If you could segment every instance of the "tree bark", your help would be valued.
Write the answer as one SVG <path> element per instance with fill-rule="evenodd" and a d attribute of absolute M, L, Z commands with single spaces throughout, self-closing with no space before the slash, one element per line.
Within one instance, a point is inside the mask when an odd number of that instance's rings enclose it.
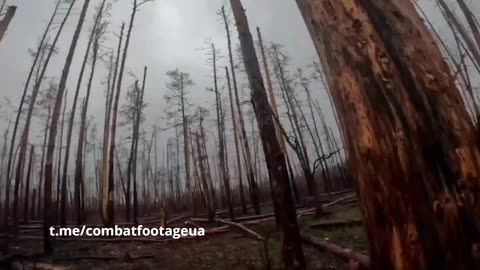
<path fill-rule="evenodd" d="M 266 54 L 265 51 L 265 47 L 263 41 L 262 35 L 259 27 L 257 27 L 257 35 L 260 48 L 265 76 L 267 83 L 267 88 L 269 96 L 270 104 L 272 108 L 272 112 L 278 117 L 278 110 L 272 82 Z M 290 178 L 292 187 L 293 188 L 294 196 L 295 201 L 297 201 L 299 197 L 297 189 L 293 172 L 291 169 L 290 161 L 288 155 L 287 146 L 286 148 L 285 140 L 281 133 L 279 128 L 276 122 L 274 122 L 277 139 L 279 140 L 281 147 L 286 159 Z"/>
<path fill-rule="evenodd" d="M 260 66 L 257 58 L 252 37 L 244 10 L 240 0 L 230 0 L 236 23 L 242 50 L 243 58 L 251 89 L 252 101 L 254 106 L 268 170 L 274 186 L 274 199 L 279 207 L 283 211 L 279 211 L 279 219 L 282 238 L 282 249 L 283 261 L 286 268 L 291 267 L 297 269 L 305 269 L 305 262 L 296 215 L 296 211 L 292 196 L 289 178 L 284 156 L 275 133 L 275 128 L 269 108 L 268 98 L 260 70 Z"/>
<path fill-rule="evenodd" d="M 322 63 L 339 118 L 351 167 L 355 171 L 369 240 L 372 269 L 475 269 L 480 267 L 479 256 L 480 225 L 479 214 L 479 154 L 474 129 L 454 80 L 440 50 L 410 0 L 390 1 L 368 0 L 362 2 L 317 0 L 296 0 Z"/>
<path fill-rule="evenodd" d="M 55 149 L 56 136 L 62 102 L 70 69 L 75 51 L 81 31 L 83 25 L 90 0 L 85 0 L 80 15 L 78 23 L 76 27 L 61 76 L 53 110 L 51 127 L 50 127 L 47 151 L 45 170 L 45 188 L 44 211 L 44 226 L 43 230 L 44 234 L 44 249 L 46 253 L 51 253 L 52 249 L 50 242 L 49 228 L 53 222 L 53 211 L 51 211 L 51 202 L 53 175 L 53 157 Z"/>
<path fill-rule="evenodd" d="M 239 135 L 241 141 L 243 141 L 245 151 L 247 176 L 249 187 L 251 201 L 254 207 L 255 214 L 260 214 L 259 197 L 259 192 L 257 183 L 255 179 L 251 155 L 246 133 L 245 129 L 245 125 L 243 117 L 243 113 L 240 105 L 240 101 L 238 91 L 238 86 L 237 82 L 234 62 L 233 57 L 231 39 L 229 25 L 225 11 L 222 5 L 222 15 L 224 22 L 227 35 L 230 68 L 232 76 L 232 82 L 235 95 L 235 100 L 238 113 L 239 124 L 240 126 L 241 132 Z"/>

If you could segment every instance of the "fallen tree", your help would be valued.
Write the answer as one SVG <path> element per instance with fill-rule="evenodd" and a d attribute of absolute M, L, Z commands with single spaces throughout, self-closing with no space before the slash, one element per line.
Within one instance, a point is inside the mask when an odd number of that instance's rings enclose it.
<path fill-rule="evenodd" d="M 363 270 L 370 269 L 370 259 L 367 255 L 355 252 L 348 248 L 343 247 L 314 236 L 301 232 L 302 241 L 320 250 L 329 252 L 340 258 L 354 265 L 357 263 Z M 353 264 L 352 261 L 357 262 Z"/>

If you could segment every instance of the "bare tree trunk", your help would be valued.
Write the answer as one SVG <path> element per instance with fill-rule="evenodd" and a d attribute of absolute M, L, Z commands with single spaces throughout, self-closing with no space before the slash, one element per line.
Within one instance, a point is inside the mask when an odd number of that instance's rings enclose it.
<path fill-rule="evenodd" d="M 264 71 L 267 83 L 267 88 L 272 109 L 273 114 L 278 117 L 278 110 L 275 95 L 273 91 L 273 86 L 270 74 L 270 70 L 269 68 L 262 37 L 261 32 L 259 27 L 257 27 L 257 33 L 262 59 Z M 288 152 L 286 146 L 285 141 L 276 122 L 274 122 L 277 139 L 278 139 L 282 148 L 282 152 L 284 153 L 286 159 L 292 187 L 293 188 L 294 196 L 295 201 L 297 201 L 299 197 L 293 173 L 288 155 Z"/>
<path fill-rule="evenodd" d="M 48 35 L 48 33 L 53 22 L 54 18 L 57 13 L 60 1 L 58 1 L 54 11 L 46 28 L 44 32 L 39 45 L 35 54 L 35 57 L 29 72 L 24 88 L 23 92 L 17 112 L 16 119 L 14 125 L 13 132 L 11 137 L 9 154 L 8 159 L 6 176 L 5 199 L 5 209 L 3 219 L 2 229 L 6 229 L 8 224 L 8 217 L 10 209 L 10 202 L 11 172 L 14 160 L 13 156 L 15 147 L 15 139 L 16 141 L 18 127 L 20 120 L 21 115 L 23 111 L 23 107 L 30 83 L 32 76 L 42 53 L 42 48 Z M 63 21 L 57 33 L 57 38 L 59 34 L 60 34 L 64 24 Z M 56 38 L 49 53 L 53 53 L 52 47 L 54 49 L 56 42 Z M 70 8 L 65 17 L 64 22 L 69 14 Z M 35 87 L 38 83 L 40 82 L 36 82 Z M 47 60 L 45 64 L 48 62 Z"/>
<path fill-rule="evenodd" d="M 108 160 L 109 156 L 109 143 L 110 125 L 112 110 L 113 99 L 115 92 L 115 88 L 118 71 L 118 67 L 120 59 L 122 42 L 123 38 L 123 33 L 125 24 L 123 22 L 120 32 L 116 58 L 114 67 L 113 72 L 113 78 L 109 92 L 109 96 L 107 96 L 105 117 L 104 126 L 103 142 L 102 153 L 102 167 L 101 176 L 102 202 L 108 199 L 108 195 L 109 167 L 108 169 L 109 164 Z M 102 203 L 101 212 L 102 216 L 103 210 L 103 203 Z M 112 57 L 113 60 L 113 54 Z"/>
<path fill-rule="evenodd" d="M 296 215 L 296 210 L 292 195 L 285 158 L 275 133 L 275 128 L 269 106 L 267 93 L 265 88 L 260 70 L 260 66 L 256 54 L 252 36 L 250 32 L 246 15 L 240 0 L 230 0 L 236 23 L 242 50 L 243 58 L 251 89 L 252 101 L 254 106 L 268 170 L 274 186 L 274 199 L 281 210 L 279 214 L 280 228 L 282 232 L 282 238 L 283 242 L 282 249 L 283 261 L 286 268 L 292 267 L 296 269 L 305 269 L 305 263 Z"/>
<path fill-rule="evenodd" d="M 77 83 L 70 114 L 68 127 L 66 139 L 65 156 L 63 161 L 62 186 L 62 195 L 67 194 L 65 190 L 69 163 L 70 151 L 73 129 L 74 122 L 78 100 L 79 93 L 81 88 L 83 78 L 91 47 L 94 41 L 95 32 L 100 21 L 101 15 L 97 14 L 91 31 L 89 37 L 86 50 L 83 59 Z M 60 223 L 63 227 L 66 223 L 66 197 L 62 196 L 62 200 L 60 214 Z M 74 186 L 75 202 L 77 202 L 77 196 L 79 199 L 78 188 L 78 184 L 75 182 Z M 73 180 L 77 181 L 77 177 L 76 175 Z M 82 133 L 83 129 L 80 129 L 80 133 Z M 77 222 L 79 221 L 77 217 Z M 102 8 L 103 10 L 103 3 Z"/>
<path fill-rule="evenodd" d="M 233 128 L 233 132 L 235 147 L 237 163 L 237 169 L 239 181 L 240 201 L 241 199 L 242 210 L 244 214 L 247 213 L 246 203 L 245 200 L 243 187 L 242 172 L 242 168 L 240 155 L 240 151 L 238 141 L 238 135 L 237 124 L 235 115 L 234 104 L 231 86 L 230 77 L 228 69 L 228 67 L 225 67 L 226 76 L 227 80 L 227 84 L 229 93 L 230 105 L 232 121 Z"/>
<path fill-rule="evenodd" d="M 114 193 L 114 151 L 116 136 L 116 130 L 118 110 L 120 95 L 127 56 L 131 35 L 135 18 L 136 13 L 138 7 L 137 0 L 133 0 L 133 5 L 130 20 L 129 26 L 127 32 L 126 40 L 119 72 L 114 104 L 112 113 L 113 113 L 110 144 L 109 155 L 109 163 L 108 167 L 109 171 L 108 176 L 108 182 L 106 186 L 104 183 L 103 187 L 102 214 L 102 218 L 105 225 L 109 226 L 113 225 L 114 221 L 114 201 L 113 197 Z M 123 25 L 122 28 L 123 31 Z"/>
<path fill-rule="evenodd" d="M 255 214 L 260 214 L 258 187 L 257 183 L 254 177 L 253 167 L 251 157 L 250 149 L 248 144 L 242 110 L 240 105 L 240 101 L 238 93 L 238 86 L 237 82 L 234 62 L 233 57 L 232 48 L 229 25 L 225 11 L 224 7 L 222 5 L 222 16 L 224 20 L 225 27 L 227 35 L 228 48 L 229 52 L 229 58 L 230 68 L 232 75 L 232 79 L 233 87 L 235 95 L 236 106 L 238 111 L 238 115 L 241 132 L 240 137 L 240 141 L 243 141 L 244 145 L 246 160 L 247 176 L 249 187 L 251 201 L 254 207 Z"/>
<path fill-rule="evenodd" d="M 214 211 L 215 211 L 217 205 L 216 202 L 216 195 L 215 188 L 213 184 L 212 175 L 210 165 L 208 152 L 206 144 L 206 139 L 203 123 L 204 120 L 202 115 L 199 120 L 199 124 L 202 147 L 204 156 L 205 156 L 206 170 L 206 175 L 208 183 L 208 188 L 209 186 L 208 192 L 211 192 L 210 196 L 212 199 L 212 203 Z"/>
<path fill-rule="evenodd" d="M 82 215 L 81 198 L 81 188 L 83 185 L 84 178 L 83 171 L 83 167 L 84 163 L 82 162 L 83 156 L 82 152 L 84 147 L 84 142 L 86 139 L 86 122 L 88 107 L 92 85 L 93 79 L 95 72 L 96 64 L 98 59 L 99 45 L 102 30 L 99 24 L 101 23 L 103 10 L 106 0 L 103 0 L 96 16 L 95 22 L 93 26 L 83 64 L 85 64 L 88 58 L 91 45 L 93 44 L 91 70 L 87 86 L 87 90 L 81 116 L 80 133 L 78 138 L 76 160 L 76 164 L 74 180 L 74 192 L 76 211 L 76 219 L 77 225 L 81 225 L 84 218 Z M 69 134 L 71 137 L 71 129 L 73 125 L 73 118 L 74 114 L 72 111 L 71 116 L 71 121 L 69 128 Z M 83 76 L 84 67 L 82 64 L 82 71 L 77 86 L 78 90 Z M 68 142 L 71 138 L 67 136 L 67 150 L 69 149 Z M 75 99 L 79 95 L 77 90 Z M 68 160 L 68 156 L 66 153 L 65 159 Z M 64 168 L 68 167 L 67 166 L 66 162 Z"/>
<path fill-rule="evenodd" d="M 137 91 L 137 98 L 135 111 L 134 133 L 133 141 L 134 145 L 133 161 L 132 162 L 133 168 L 132 173 L 133 171 L 133 217 L 135 224 L 138 224 L 138 214 L 137 179 L 137 161 L 138 149 L 139 133 L 142 116 L 143 100 L 145 88 L 146 79 L 147 71 L 147 67 L 145 67 L 144 72 L 142 88 L 140 89 L 138 86 L 138 82 L 134 83 Z"/>
<path fill-rule="evenodd" d="M 45 170 L 45 180 L 44 217 L 44 226 L 43 230 L 44 236 L 44 249 L 46 253 L 51 253 L 52 249 L 50 242 L 49 228 L 53 222 L 53 210 L 51 212 L 53 172 L 53 157 L 55 149 L 56 136 L 62 102 L 70 69 L 75 51 L 84 21 L 90 0 L 85 0 L 72 40 L 67 56 L 60 80 L 52 115 L 52 121 L 49 133 Z"/>
<path fill-rule="evenodd" d="M 6 3 L 6 0 L 3 0 L 1 5 L 0 8 L 0 14 L 2 14 L 4 7 Z"/>
<path fill-rule="evenodd" d="M 37 207 L 37 211 L 38 215 L 40 215 L 42 207 L 42 199 L 41 201 L 42 195 L 42 188 L 43 172 L 44 167 L 45 155 L 46 146 L 48 135 L 48 129 L 50 121 L 51 114 L 51 110 L 50 105 L 47 110 L 47 118 L 46 125 L 44 131 L 44 137 L 42 147 L 42 152 L 40 169 L 39 173 L 38 194 L 38 202 L 35 202 Z"/>
<path fill-rule="evenodd" d="M 480 32 L 479 27 L 476 22 L 475 16 L 474 15 L 470 9 L 466 4 L 464 0 L 457 0 L 457 2 L 465 16 L 466 20 L 472 31 L 478 49 L 480 52 Z"/>
<path fill-rule="evenodd" d="M 214 44 L 212 42 L 211 46 L 212 50 L 214 79 L 214 86 L 216 101 L 217 123 L 217 127 L 219 139 L 219 160 L 221 172 L 221 176 L 225 190 L 226 199 L 231 219 L 234 220 L 235 218 L 235 214 L 233 208 L 229 175 L 227 169 L 228 164 L 226 162 L 225 155 L 225 151 L 224 128 L 225 128 L 224 123 L 223 110 L 221 105 L 222 101 L 218 87 L 217 78 L 216 59 L 217 55 Z"/>
<path fill-rule="evenodd" d="M 60 198 L 62 190 L 61 189 L 61 168 L 62 156 L 63 140 L 65 121 L 65 116 L 66 112 L 67 102 L 68 90 L 65 94 L 64 101 L 64 106 L 62 114 L 61 125 L 60 123 L 61 128 L 60 132 L 59 145 L 57 155 L 57 176 L 56 174 L 57 182 L 56 211 L 56 215 L 57 223 L 59 223 L 60 213 Z"/>
<path fill-rule="evenodd" d="M 478 199 L 479 152 L 474 129 L 454 80 L 440 50 L 410 1 L 386 1 L 370 0 L 359 2 L 340 0 L 334 2 L 319 0 L 296 0 L 307 25 L 324 68 L 329 86 L 345 137 L 351 165 L 357 175 L 360 198 L 369 240 L 372 269 L 476 269 L 480 267 L 477 255 L 480 223 Z M 367 53 L 367 48 L 375 48 L 376 54 Z"/>
<path fill-rule="evenodd" d="M 450 21 L 458 32 L 462 38 L 465 42 L 466 45 L 472 56 L 472 61 L 475 61 L 477 66 L 480 66 L 480 48 L 476 46 L 474 42 L 471 38 L 462 24 L 458 19 L 454 13 L 448 6 L 444 0 L 438 0 L 439 6 L 440 4 L 441 9 L 445 14 L 446 20 Z"/>
<path fill-rule="evenodd" d="M 32 173 L 34 167 L 31 165 L 35 165 L 33 163 L 35 153 L 34 150 L 34 146 L 32 143 L 30 153 L 29 162 L 27 170 L 27 174 L 25 187 L 24 200 L 24 222 L 28 224 L 29 212 L 29 206 L 30 186 L 30 181 Z"/>
<path fill-rule="evenodd" d="M 17 7 L 15 6 L 10 6 L 9 8 L 8 6 L 7 12 L 3 19 L 0 22 L 0 42 L 1 42 L 6 32 L 8 27 L 16 12 Z M 3 9 L 3 6 L 2 7 Z"/>

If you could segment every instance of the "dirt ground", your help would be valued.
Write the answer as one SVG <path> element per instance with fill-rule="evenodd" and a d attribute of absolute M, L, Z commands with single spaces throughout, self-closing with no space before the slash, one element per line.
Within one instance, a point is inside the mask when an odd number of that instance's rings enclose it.
<path fill-rule="evenodd" d="M 34 264 L 40 262 L 66 267 L 72 270 L 110 269 L 114 270 L 149 269 L 183 270 L 194 269 L 216 269 L 220 270 L 267 269 L 267 263 L 263 245 L 247 236 L 240 231 L 233 229 L 227 232 L 214 234 L 200 238 L 192 239 L 174 240 L 166 242 L 140 242 L 136 241 L 114 242 L 84 241 L 55 241 L 53 256 L 40 256 L 34 259 L 30 257 L 15 260 L 16 267 L 20 269 L 35 269 Z M 360 213 L 357 207 L 353 205 L 338 207 L 330 209 L 334 214 L 316 220 L 308 216 L 299 218 L 304 231 L 362 253 L 366 253 L 368 249 L 366 238 L 362 226 L 337 227 L 326 229 L 310 229 L 310 224 L 314 222 L 360 218 Z M 272 269 L 281 269 L 280 236 L 276 231 L 274 221 L 249 227 L 258 233 L 268 238 L 268 261 Z M 309 269 L 348 269 L 348 264 L 332 255 L 304 244 L 304 251 Z M 25 254 L 31 254 L 40 252 L 42 243 L 40 239 L 18 240 L 10 244 L 10 253 Z"/>

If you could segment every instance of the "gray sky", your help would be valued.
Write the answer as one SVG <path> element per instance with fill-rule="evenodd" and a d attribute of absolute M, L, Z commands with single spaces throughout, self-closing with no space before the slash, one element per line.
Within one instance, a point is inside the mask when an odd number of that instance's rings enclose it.
<path fill-rule="evenodd" d="M 213 41 L 223 54 L 227 54 L 224 25 L 216 13 L 223 4 L 230 14 L 228 0 L 157 0 L 142 6 L 137 14 L 127 62 L 127 70 L 133 72 L 140 78 L 145 64 L 149 69 L 145 98 L 149 105 L 146 111 L 146 128 L 153 124 L 166 125 L 162 119 L 166 105 L 163 97 L 165 93 L 166 72 L 177 67 L 183 71 L 190 73 L 195 85 L 190 88 L 192 102 L 196 105 L 212 104 L 214 99 L 213 94 L 204 90 L 213 85 L 210 68 L 206 63 L 207 56 L 201 49 L 207 40 Z M 39 36 L 43 31 L 53 10 L 56 0 L 7 0 L 8 5 L 18 5 L 17 12 L 0 47 L 0 80 L 1 84 L 0 95 L 10 98 L 16 107 L 32 60 L 26 50 L 35 47 Z M 304 68 L 317 58 L 309 35 L 294 0 L 243 0 L 252 32 L 258 25 L 262 30 L 265 42 L 273 41 L 284 45 L 286 51 L 291 57 L 291 71 L 299 67 Z M 68 49 L 83 1 L 77 2 L 58 43 L 59 53 L 52 59 L 47 72 L 47 76 L 56 78 L 60 76 Z M 104 86 L 100 83 L 105 80 L 105 67 L 100 62 L 95 76 L 89 111 L 89 115 L 95 115 L 100 137 L 103 123 L 104 103 Z M 132 4 L 130 0 L 118 0 L 111 11 L 111 19 L 108 36 L 110 40 L 104 46 L 116 48 L 117 39 L 112 33 L 118 33 L 123 20 L 128 25 Z M 67 87 L 70 91 L 69 98 L 73 96 L 80 65 L 86 46 L 87 32 L 91 25 L 94 8 L 101 0 L 92 0 L 89 10 L 88 19 L 83 29 L 81 39 L 77 48 Z M 442 34 L 448 35 L 448 31 L 439 16 L 433 0 L 424 0 L 420 2 Z M 325 92 L 318 84 L 314 84 L 312 91 L 320 101 L 327 116 L 328 123 L 334 125 L 333 115 Z M 135 80 L 126 74 L 122 91 L 122 100 L 128 86 Z M 223 78 L 222 67 L 228 64 L 225 56 L 219 63 L 219 72 Z M 236 28 L 231 26 L 233 42 L 237 44 Z M 474 7 L 475 14 L 480 14 L 480 4 L 476 3 Z M 84 96 L 86 84 L 85 80 L 80 95 Z M 1 120 L 0 131 L 5 128 L 5 120 Z M 480 83 L 476 80 L 476 87 Z"/>

